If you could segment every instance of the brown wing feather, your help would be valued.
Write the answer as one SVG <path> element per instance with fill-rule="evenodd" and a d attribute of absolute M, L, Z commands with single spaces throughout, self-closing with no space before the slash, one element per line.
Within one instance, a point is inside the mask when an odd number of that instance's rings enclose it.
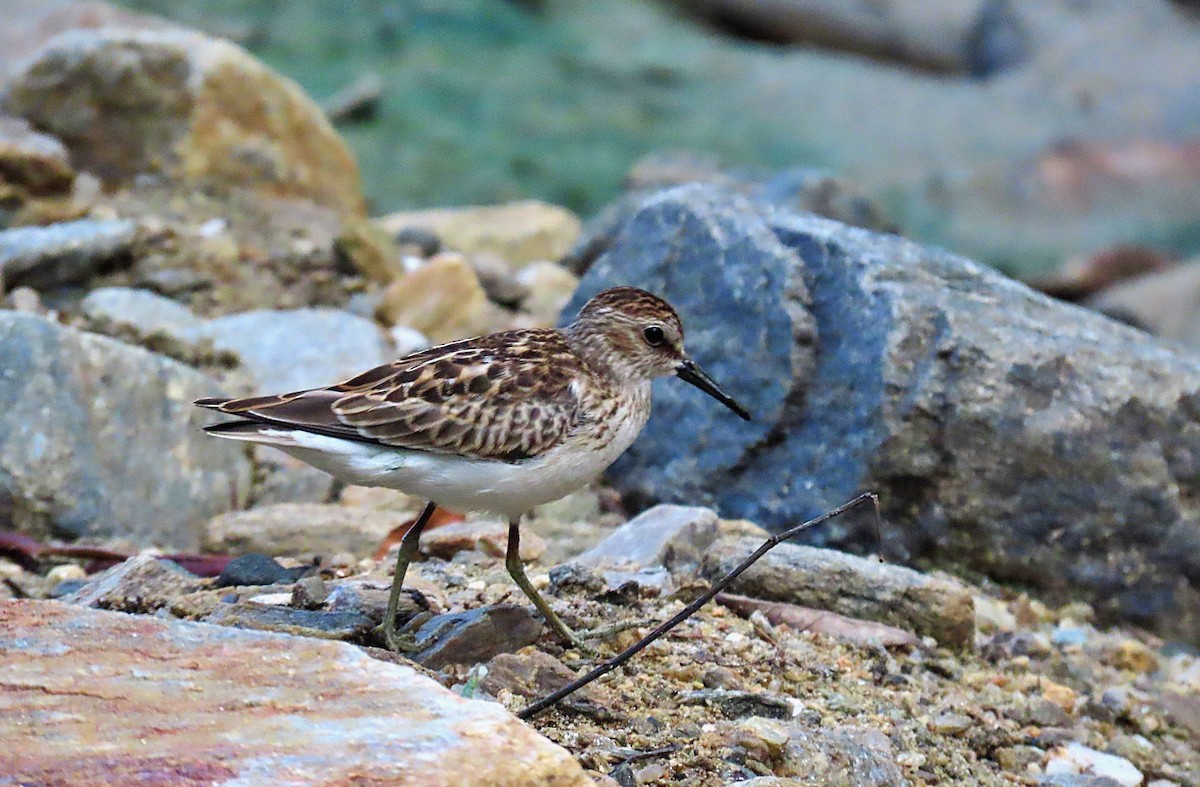
<path fill-rule="evenodd" d="M 570 383 L 581 370 L 581 363 L 557 330 L 530 330 L 503 333 L 431 348 L 375 368 L 335 386 L 280 395 L 228 400 L 200 400 L 196 404 L 243 417 L 333 436 L 400 447 L 511 461 L 538 456 L 563 441 L 576 422 L 579 403 Z"/>

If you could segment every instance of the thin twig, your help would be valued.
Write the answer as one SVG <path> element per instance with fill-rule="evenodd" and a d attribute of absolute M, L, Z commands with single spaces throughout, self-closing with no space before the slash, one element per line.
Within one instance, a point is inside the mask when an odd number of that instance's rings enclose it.
<path fill-rule="evenodd" d="M 619 765 L 628 764 L 644 760 L 668 755 L 677 752 L 682 748 L 682 744 L 670 744 L 663 747 L 650 750 L 636 752 L 624 758 Z"/>
<path fill-rule="evenodd" d="M 873 504 L 877 521 L 881 521 L 877 494 L 867 492 L 811 520 L 769 538 L 750 556 L 682 610 L 633 645 L 562 688 L 530 704 L 516 714 L 521 720 L 527 720 L 558 703 L 564 698 L 627 662 L 635 655 L 695 613 L 774 547 L 806 530 L 844 513 L 868 501 Z"/>

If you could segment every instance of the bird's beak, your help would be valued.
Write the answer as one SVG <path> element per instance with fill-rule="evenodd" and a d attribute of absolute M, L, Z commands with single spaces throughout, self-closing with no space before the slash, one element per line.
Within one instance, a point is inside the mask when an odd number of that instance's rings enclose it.
<path fill-rule="evenodd" d="M 752 419 L 749 413 L 731 397 L 720 389 L 713 379 L 692 360 L 688 357 L 677 367 L 676 376 L 708 394 L 726 406 L 743 419 L 748 421 Z"/>

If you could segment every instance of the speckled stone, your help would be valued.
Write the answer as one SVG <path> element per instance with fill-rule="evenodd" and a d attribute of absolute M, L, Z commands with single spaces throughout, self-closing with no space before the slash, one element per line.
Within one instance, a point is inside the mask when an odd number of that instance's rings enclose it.
<path fill-rule="evenodd" d="M 352 646 L 306 638 L 103 612 L 49 602 L 0 602 L 0 733 L 8 746 L 4 774 L 18 783 L 89 784 L 93 785 L 270 783 L 275 785 L 374 783 L 432 786 L 469 784 L 581 786 L 591 784 L 570 755 L 492 703 L 462 699 L 406 666 L 374 660 Z"/>
<path fill-rule="evenodd" d="M 85 219 L 55 224 L 47 227 L 21 227 L 0 232 L 0 282 L 10 289 L 17 286 L 48 287 L 82 281 L 130 253 L 136 237 L 136 223 L 126 220 L 100 220 Z"/>
<path fill-rule="evenodd" d="M 571 561 L 589 568 L 603 567 L 633 569 L 664 567 L 670 570 L 693 568 L 701 563 L 704 555 L 714 542 L 718 531 L 718 518 L 711 509 L 690 506 L 660 505 L 646 511 L 619 527 L 594 547 L 576 557 Z"/>
<path fill-rule="evenodd" d="M 842 615 L 889 624 L 922 636 L 932 636 L 943 646 L 959 649 L 973 648 L 975 628 L 973 598 L 967 586 L 951 579 L 924 574 L 902 566 L 886 564 L 833 550 L 782 543 L 765 555 L 732 584 L 731 592 L 834 611 Z M 712 581 L 724 576 L 762 544 L 757 538 L 721 539 L 705 554 L 704 575 Z"/>
<path fill-rule="evenodd" d="M 133 327 L 142 335 L 160 334 L 177 338 L 187 331 L 199 329 L 204 322 L 185 306 L 176 301 L 148 290 L 120 287 L 103 287 L 92 290 L 80 303 L 80 308 L 90 318 Z"/>
<path fill-rule="evenodd" d="M 99 336 L 70 329 L 37 315 L 0 311 L 0 459 L 0 499 L 10 499 L 15 526 L 34 535 L 122 537 L 140 544 L 190 549 L 198 545 L 200 528 L 212 516 L 243 504 L 250 485 L 250 464 L 241 448 L 206 438 L 199 428 L 215 419 L 191 405 L 193 399 L 218 393 L 210 378 L 173 360 Z"/>

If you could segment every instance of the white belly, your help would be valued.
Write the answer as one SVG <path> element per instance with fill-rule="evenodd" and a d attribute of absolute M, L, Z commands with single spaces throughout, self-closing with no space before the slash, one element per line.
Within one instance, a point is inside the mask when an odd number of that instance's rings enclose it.
<path fill-rule="evenodd" d="M 553 501 L 592 482 L 631 445 L 644 423 L 645 417 L 634 417 L 614 426 L 611 442 L 599 447 L 582 438 L 570 440 L 536 458 L 517 463 L 511 463 L 414 450 L 391 448 L 293 430 L 277 430 L 287 441 L 275 447 L 348 483 L 391 488 L 435 502 L 451 511 L 483 511 L 515 519 L 536 506 Z"/>

